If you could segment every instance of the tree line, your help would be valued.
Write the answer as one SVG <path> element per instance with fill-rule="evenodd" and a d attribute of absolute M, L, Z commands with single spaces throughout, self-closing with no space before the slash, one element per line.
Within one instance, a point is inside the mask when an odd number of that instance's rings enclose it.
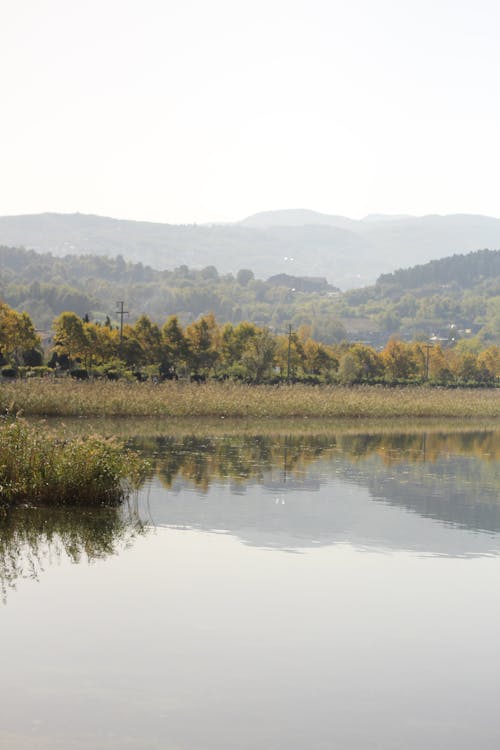
<path fill-rule="evenodd" d="M 15 371 L 16 367 L 39 365 L 33 372 L 67 371 L 77 377 L 101 376 L 111 378 L 126 377 L 193 380 L 232 379 L 250 383 L 305 382 L 314 383 L 415 383 L 428 382 L 445 385 L 474 384 L 495 385 L 500 377 L 500 347 L 493 345 L 475 350 L 462 341 L 456 347 L 443 347 L 422 341 L 406 342 L 392 337 L 381 351 L 362 343 L 326 344 L 313 339 L 310 326 L 303 325 L 295 330 L 291 325 L 279 333 L 247 321 L 220 324 L 213 314 L 207 314 L 184 326 L 175 315 L 169 317 L 161 327 L 144 314 L 133 324 L 126 323 L 121 329 L 108 319 L 104 323 L 94 322 L 73 312 L 63 312 L 54 321 L 54 336 L 47 363 L 43 366 L 40 342 L 29 316 L 0 303 L 0 351 L 4 364 L 3 373 Z"/>

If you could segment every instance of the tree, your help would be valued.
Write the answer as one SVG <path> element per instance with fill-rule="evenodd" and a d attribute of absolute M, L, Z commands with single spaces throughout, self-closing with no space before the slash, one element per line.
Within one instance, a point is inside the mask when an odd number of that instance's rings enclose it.
<path fill-rule="evenodd" d="M 449 383 L 453 378 L 451 357 L 450 350 L 446 350 L 446 355 L 440 345 L 434 345 L 429 350 L 429 360 L 428 375 L 430 380 L 442 383 Z"/>
<path fill-rule="evenodd" d="M 89 341 L 86 335 L 83 321 L 79 316 L 72 312 L 62 312 L 54 321 L 54 348 L 58 355 L 66 355 L 70 361 L 79 358 L 85 358 L 88 352 L 89 346 Z"/>
<path fill-rule="evenodd" d="M 242 322 L 235 326 L 229 323 L 223 327 L 220 336 L 221 341 L 220 350 L 220 358 L 222 366 L 227 369 L 239 364 L 250 341 L 256 337 L 261 331 L 255 324 L 247 322 Z"/>
<path fill-rule="evenodd" d="M 8 358 L 12 356 L 19 363 L 22 361 L 23 353 L 40 346 L 40 340 L 36 332 L 30 317 L 26 312 L 20 313 L 14 310 L 4 303 L 0 301 L 0 350 L 3 357 Z"/>
<path fill-rule="evenodd" d="M 395 338 L 391 338 L 382 352 L 381 357 L 383 362 L 386 375 L 390 380 L 407 380 L 412 378 L 417 372 L 417 366 L 411 346 Z"/>
<path fill-rule="evenodd" d="M 320 343 L 308 338 L 303 345 L 304 355 L 304 370 L 309 373 L 315 375 L 327 374 L 338 369 L 339 363 L 338 359 L 334 356 L 331 350 Z"/>
<path fill-rule="evenodd" d="M 140 345 L 142 352 L 142 363 L 147 364 L 153 364 L 159 362 L 161 358 L 162 336 L 159 328 L 157 324 L 151 322 L 148 316 L 143 314 L 136 322 L 132 330 L 133 336 Z"/>
<path fill-rule="evenodd" d="M 180 368 L 184 366 L 189 358 L 189 344 L 179 323 L 177 316 L 170 316 L 162 328 L 162 347 L 161 368 L 164 374 L 172 373 L 177 374 Z"/>
<path fill-rule="evenodd" d="M 117 329 L 112 329 L 105 325 L 101 325 L 97 323 L 84 323 L 84 331 L 86 339 L 85 360 L 85 365 L 91 367 L 93 362 L 100 364 L 108 362 L 118 357 L 119 339 L 119 333 Z"/>
<path fill-rule="evenodd" d="M 236 279 L 239 285 L 243 286 L 247 286 L 248 283 L 254 279 L 254 274 L 251 270 L 247 269 L 241 269 L 237 272 Z"/>
<path fill-rule="evenodd" d="M 340 361 L 339 370 L 339 379 L 345 383 L 352 383 L 365 381 L 369 382 L 382 375 L 383 371 L 383 365 L 380 357 L 373 348 L 362 344 L 355 344 L 348 349 L 343 355 Z"/>
<path fill-rule="evenodd" d="M 490 346 L 479 354 L 478 359 L 478 366 L 487 370 L 492 380 L 500 378 L 500 346 Z"/>
<path fill-rule="evenodd" d="M 276 353 L 277 365 L 279 366 L 281 374 L 294 379 L 303 368 L 305 361 L 305 356 L 304 347 L 296 331 L 284 336 L 282 335 L 277 337 L 277 348 Z"/>
<path fill-rule="evenodd" d="M 213 313 L 202 317 L 197 321 L 188 326 L 185 330 L 185 335 L 189 344 L 188 363 L 195 375 L 207 375 L 214 365 L 217 359 L 218 355 L 216 344 L 217 325 Z"/>
<path fill-rule="evenodd" d="M 272 375 L 275 354 L 277 345 L 275 339 L 271 334 L 268 329 L 260 329 L 255 336 L 249 338 L 242 354 L 241 362 L 248 379 L 258 384 Z"/>

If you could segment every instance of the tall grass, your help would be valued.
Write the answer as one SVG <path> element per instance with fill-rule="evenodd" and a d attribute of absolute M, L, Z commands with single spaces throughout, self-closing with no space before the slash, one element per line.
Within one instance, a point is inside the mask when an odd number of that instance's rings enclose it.
<path fill-rule="evenodd" d="M 288 386 L 251 386 L 233 383 L 220 383 L 194 384 L 171 382 L 161 384 L 117 382 L 78 382 L 63 379 L 57 380 L 19 381 L 2 385 L 0 391 L 0 412 L 39 416 L 95 416 L 246 417 L 269 418 L 298 417 L 325 418 L 375 418 L 382 419 L 405 418 L 500 418 L 500 389 L 444 389 L 421 386 L 391 388 L 372 386 L 343 387 L 339 386 L 309 386 L 296 384 Z"/>
<path fill-rule="evenodd" d="M 37 505 L 111 506 L 119 504 L 126 496 L 131 486 L 139 477 L 142 465 L 139 459 L 129 451 L 124 451 L 122 445 L 98 436 L 90 436 L 84 439 L 76 437 L 66 439 L 51 432 L 43 425 L 29 424 L 20 418 L 0 425 L 0 507 L 9 507 L 22 502 Z"/>

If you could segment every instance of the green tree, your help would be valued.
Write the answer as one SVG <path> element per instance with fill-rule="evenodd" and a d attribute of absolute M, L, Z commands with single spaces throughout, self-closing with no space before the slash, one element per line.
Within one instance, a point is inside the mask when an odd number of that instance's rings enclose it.
<path fill-rule="evenodd" d="M 245 377 L 250 381 L 260 383 L 271 377 L 273 373 L 274 362 L 277 345 L 276 340 L 269 331 L 268 329 L 260 329 L 255 336 L 249 339 L 242 354 L 241 361 Z"/>
<path fill-rule="evenodd" d="M 382 375 L 383 371 L 383 364 L 380 357 L 373 348 L 362 344 L 354 344 L 346 351 L 341 358 L 339 368 L 339 377 L 340 381 L 345 383 L 368 382 L 373 380 Z"/>
<path fill-rule="evenodd" d="M 254 274 L 251 270 L 247 269 L 240 269 L 237 273 L 236 279 L 239 285 L 243 286 L 247 286 L 249 282 L 254 279 Z"/>

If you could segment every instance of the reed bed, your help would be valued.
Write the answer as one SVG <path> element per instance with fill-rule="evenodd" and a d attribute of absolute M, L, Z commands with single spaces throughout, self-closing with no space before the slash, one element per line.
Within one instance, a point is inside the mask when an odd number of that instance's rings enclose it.
<path fill-rule="evenodd" d="M 22 419 L 6 420 L 0 426 L 0 510 L 22 503 L 38 505 L 116 506 L 125 498 L 132 485 L 140 478 L 142 463 L 132 452 L 123 450 L 123 445 L 99 436 L 65 438 L 63 432 L 53 433 L 43 424 L 30 424 Z"/>
<path fill-rule="evenodd" d="M 241 384 L 211 382 L 204 384 L 170 382 L 161 384 L 117 382 L 75 382 L 68 379 L 20 381 L 2 385 L 0 391 L 0 410 L 4 413 L 21 413 L 27 416 L 64 417 L 133 417 L 138 416 L 182 418 L 186 417 L 265 418 L 306 417 L 310 418 L 365 419 L 478 418 L 497 419 L 500 415 L 500 389 L 449 389 L 420 386 L 397 387 L 361 386 L 356 387 L 292 385 L 288 386 L 250 386 Z"/>

